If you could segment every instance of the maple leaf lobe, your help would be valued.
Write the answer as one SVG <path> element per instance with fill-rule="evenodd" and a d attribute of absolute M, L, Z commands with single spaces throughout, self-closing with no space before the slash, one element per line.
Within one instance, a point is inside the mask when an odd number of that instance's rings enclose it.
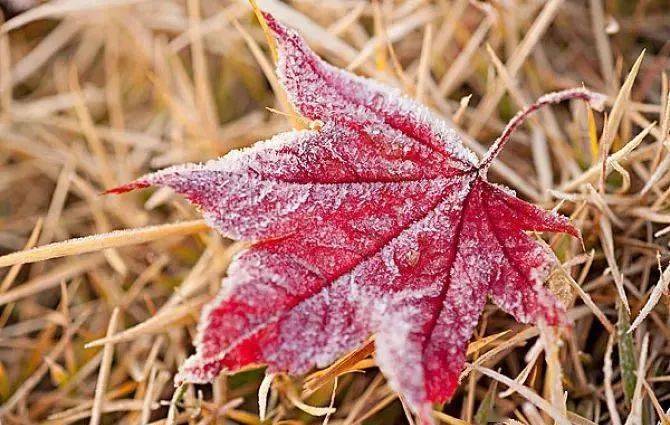
<path fill-rule="evenodd" d="M 232 262 L 218 296 L 203 310 L 195 343 L 197 352 L 184 363 L 177 380 L 208 383 L 223 370 L 236 370 L 249 364 L 266 363 L 270 371 L 303 373 L 316 366 L 322 368 L 376 334 L 376 360 L 394 388 L 402 393 L 425 422 L 430 422 L 430 403 L 448 400 L 455 391 L 465 359 L 466 347 L 488 297 L 521 322 L 533 322 L 541 318 L 555 325 L 565 320 L 564 309 L 543 285 L 554 257 L 526 231 L 551 231 L 579 235 L 566 218 L 538 208 L 515 197 L 511 192 L 485 181 L 486 162 L 481 162 L 461 143 L 456 131 L 426 108 L 386 86 L 333 67 L 316 56 L 297 33 L 264 14 L 277 40 L 279 78 L 296 110 L 305 117 L 325 123 L 318 131 L 291 131 L 204 164 L 170 167 L 108 192 L 117 193 L 153 185 L 169 186 L 199 206 L 207 222 L 227 237 L 257 242 Z M 524 117 L 509 125 L 509 134 Z"/>

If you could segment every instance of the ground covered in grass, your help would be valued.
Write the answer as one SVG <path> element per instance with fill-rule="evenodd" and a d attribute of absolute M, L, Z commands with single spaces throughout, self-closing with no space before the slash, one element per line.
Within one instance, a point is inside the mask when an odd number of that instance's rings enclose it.
<path fill-rule="evenodd" d="M 372 341 L 327 369 L 302 377 L 266 376 L 260 367 L 221 377 L 213 385 L 174 387 L 171 380 L 179 364 L 190 354 L 199 310 L 217 291 L 231 258 L 245 246 L 211 232 L 188 202 L 165 189 L 102 197 L 102 191 L 168 165 L 209 159 L 305 123 L 291 111 L 273 73 L 273 58 L 261 26 L 247 0 L 59 0 L 48 2 L 4 0 L 5 21 L 0 30 L 0 368 L 0 417 L 3 424 L 135 423 L 248 424 L 414 424 L 414 419 L 374 365 Z M 399 87 L 455 123 L 466 144 L 481 155 L 515 112 L 547 92 L 584 85 L 609 96 L 605 115 L 578 102 L 545 109 L 514 135 L 490 177 L 515 189 L 520 197 L 571 217 L 584 239 L 540 234 L 561 261 L 547 283 L 568 307 L 573 326 L 562 330 L 521 325 L 491 305 L 487 307 L 468 351 L 468 366 L 452 403 L 435 407 L 435 420 L 449 424 L 498 422 L 532 424 L 553 423 L 548 412 L 571 424 L 670 424 L 670 357 L 669 286 L 670 282 L 670 105 L 669 96 L 670 12 L 666 1 L 574 1 L 366 0 L 300 1 L 257 0 L 257 4 L 296 29 L 330 62 Z"/>

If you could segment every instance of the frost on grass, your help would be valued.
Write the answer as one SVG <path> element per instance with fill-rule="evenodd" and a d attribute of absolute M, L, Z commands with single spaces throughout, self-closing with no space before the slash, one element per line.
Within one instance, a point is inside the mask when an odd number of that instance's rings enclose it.
<path fill-rule="evenodd" d="M 467 345 L 488 297 L 521 322 L 533 322 L 541 318 L 554 325 L 565 321 L 563 308 L 542 285 L 552 263 L 551 256 L 525 232 L 530 231 L 577 232 L 566 219 L 517 199 L 512 192 L 486 182 L 486 169 L 494 154 L 481 163 L 461 143 L 455 131 L 423 107 L 390 88 L 330 66 L 317 57 L 297 34 L 265 15 L 279 45 L 278 74 L 296 109 L 305 117 L 325 123 L 319 131 L 288 132 L 205 164 L 175 167 L 151 174 L 114 191 L 121 192 L 150 185 L 169 186 L 200 207 L 208 223 L 226 236 L 257 242 L 232 263 L 220 293 L 202 313 L 196 345 L 197 351 L 180 369 L 179 381 L 209 382 L 224 370 L 234 371 L 248 364 L 267 363 L 271 372 L 303 373 L 316 366 L 322 368 L 376 334 L 377 362 L 395 389 L 401 392 L 426 424 L 430 421 L 430 403 L 448 400 L 457 387 Z M 590 99 L 590 92 L 575 89 L 544 98 L 512 121 L 495 147 L 495 153 L 526 116 L 541 105 L 573 98 Z"/>

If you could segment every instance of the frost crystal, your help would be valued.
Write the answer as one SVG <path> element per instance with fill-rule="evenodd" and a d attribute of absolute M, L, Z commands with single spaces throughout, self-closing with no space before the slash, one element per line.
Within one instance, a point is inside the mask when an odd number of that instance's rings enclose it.
<path fill-rule="evenodd" d="M 577 232 L 566 219 L 517 199 L 512 192 L 487 182 L 482 164 L 460 143 L 455 131 L 423 107 L 393 89 L 326 64 L 309 49 L 299 35 L 265 15 L 279 47 L 278 76 L 299 113 L 324 125 L 317 131 L 288 132 L 205 164 L 168 168 L 111 191 L 118 193 L 151 185 L 169 186 L 200 207 L 208 223 L 226 236 L 256 242 L 233 261 L 219 295 L 202 311 L 195 354 L 183 364 L 177 380 L 208 383 L 224 370 L 233 371 L 249 364 L 266 363 L 270 372 L 303 373 L 316 366 L 323 367 L 375 334 L 377 362 L 395 390 L 402 392 L 424 423 L 430 423 L 430 403 L 448 400 L 455 391 L 469 340 L 488 297 L 522 323 L 544 319 L 554 325 L 564 320 L 564 309 L 543 286 L 553 258 L 526 231 Z M 588 95 L 576 91 L 571 94 L 546 98 L 547 102 Z M 507 134 L 519 125 L 519 121 L 509 124 Z"/>

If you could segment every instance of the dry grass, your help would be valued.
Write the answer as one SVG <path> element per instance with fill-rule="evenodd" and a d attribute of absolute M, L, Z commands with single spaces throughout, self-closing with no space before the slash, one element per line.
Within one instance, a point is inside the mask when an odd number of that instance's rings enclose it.
<path fill-rule="evenodd" d="M 100 192 L 151 170 L 178 163 L 209 159 L 305 122 L 290 114 L 287 102 L 272 73 L 272 53 L 248 3 L 241 0 L 53 0 L 4 22 L 0 41 L 0 253 L 0 333 L 0 415 L 3 424 L 134 423 L 249 424 L 271 423 L 388 424 L 413 423 L 404 405 L 388 387 L 372 361 L 373 343 L 309 377 L 264 379 L 262 368 L 220 377 L 212 386 L 172 388 L 172 375 L 188 354 L 199 309 L 215 292 L 233 254 L 243 247 L 208 230 L 192 207 L 166 190 L 105 197 Z M 256 1 L 301 31 L 316 50 L 334 63 L 398 86 L 458 124 L 468 145 L 481 155 L 514 112 L 545 92 L 584 85 L 609 95 L 608 115 L 593 114 L 580 103 L 545 110 L 518 133 L 494 166 L 494 178 L 513 187 L 524 198 L 571 216 L 583 234 L 583 243 L 560 235 L 547 238 L 561 264 L 548 283 L 568 306 L 574 326 L 564 331 L 519 325 L 493 307 L 487 308 L 469 351 L 469 364 L 453 402 L 436 410 L 435 419 L 450 424 L 501 422 L 512 424 L 670 423 L 664 412 L 670 404 L 670 338 L 668 286 L 670 282 L 670 103 L 669 94 L 670 12 L 666 1 L 574 1 L 364 0 Z"/>

